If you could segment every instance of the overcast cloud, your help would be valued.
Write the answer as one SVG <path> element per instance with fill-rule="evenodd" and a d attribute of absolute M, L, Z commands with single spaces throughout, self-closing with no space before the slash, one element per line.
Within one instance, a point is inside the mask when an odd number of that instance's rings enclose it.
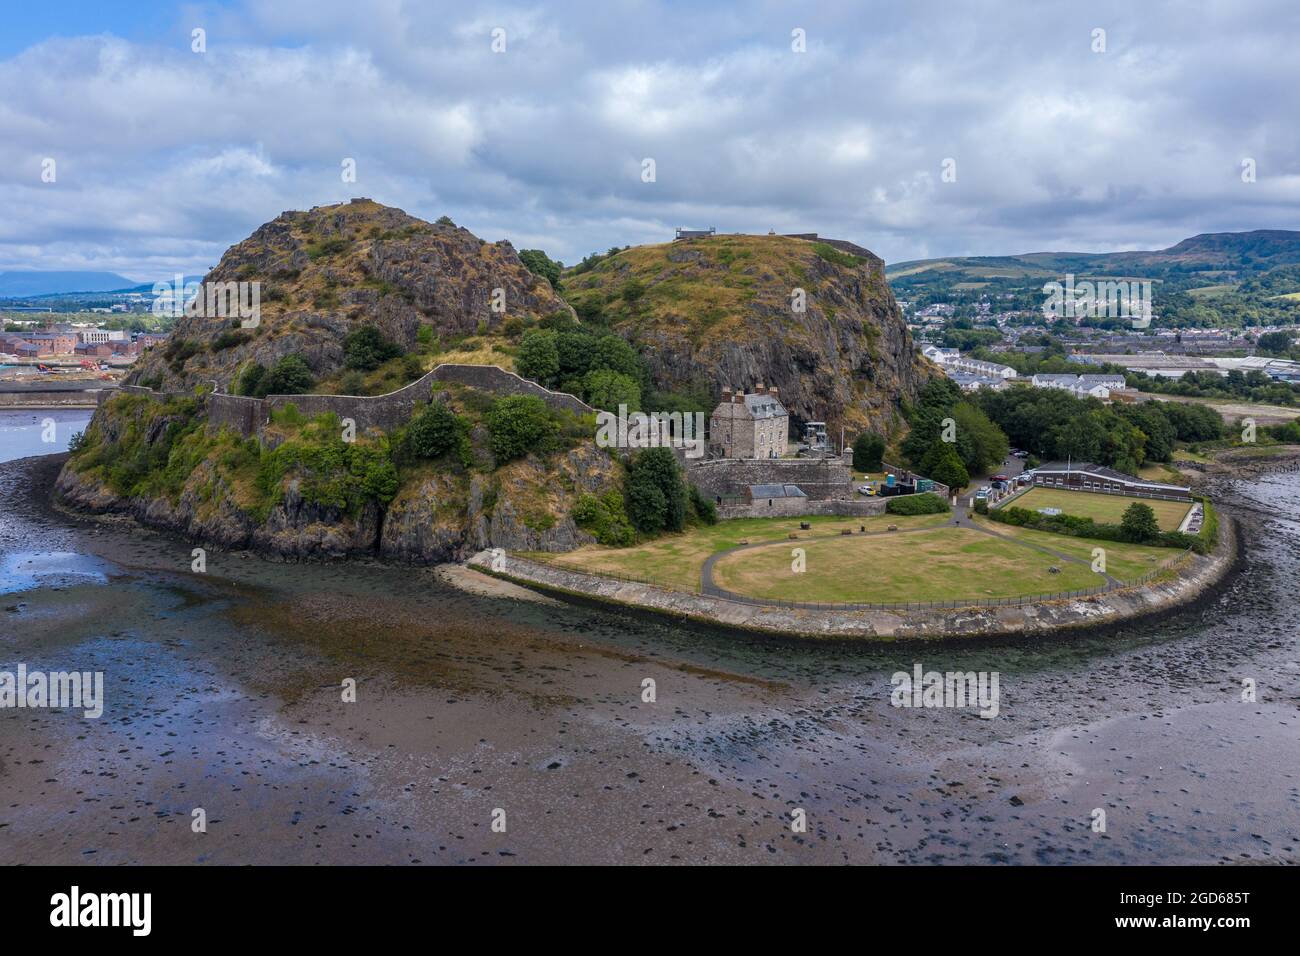
<path fill-rule="evenodd" d="M 179 5 L 159 16 L 160 29 L 79 27 L 75 10 L 45 35 L 26 37 L 0 64 L 0 269 L 105 269 L 143 280 L 212 267 L 225 249 L 280 212 L 367 196 L 430 220 L 445 213 L 484 238 L 544 249 L 567 263 L 607 246 L 665 241 L 677 225 L 749 232 L 814 231 L 859 242 L 891 261 L 942 255 L 1160 248 L 1197 233 L 1300 225 L 1300 5 L 1293 0 L 1216 2 L 733 3 L 619 2 L 528 4 L 249 0 L 225 5 Z M 206 29 L 207 53 L 191 52 L 191 29 Z M 341 161 L 356 159 L 357 182 L 341 182 Z M 657 182 L 641 182 L 645 157 L 656 160 Z M 56 161 L 57 181 L 42 183 L 42 161 Z M 791 50 L 794 29 L 806 30 L 806 53 Z M 1257 182 L 1241 181 L 1245 158 L 1256 162 Z M 490 48 L 496 27 L 505 29 L 506 52 Z M 1106 30 L 1106 52 L 1093 53 L 1095 28 Z M 942 181 L 942 163 L 955 159 L 956 182 Z"/>

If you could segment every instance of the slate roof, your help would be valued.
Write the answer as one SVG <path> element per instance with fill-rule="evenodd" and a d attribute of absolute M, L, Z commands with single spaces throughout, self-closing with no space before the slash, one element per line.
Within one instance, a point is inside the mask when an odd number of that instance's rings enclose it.
<path fill-rule="evenodd" d="M 757 484 L 749 486 L 750 495 L 752 499 L 768 498 L 799 497 L 808 497 L 798 486 L 791 484 Z"/>

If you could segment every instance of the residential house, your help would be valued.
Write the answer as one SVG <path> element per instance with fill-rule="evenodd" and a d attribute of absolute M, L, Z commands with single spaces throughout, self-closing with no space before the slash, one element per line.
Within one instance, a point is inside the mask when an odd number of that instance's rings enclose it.
<path fill-rule="evenodd" d="M 732 392 L 730 388 L 724 388 L 721 401 L 711 414 L 708 443 L 721 458 L 780 458 L 785 454 L 788 438 L 789 414 L 779 400 L 776 387 L 768 389 L 760 382 L 753 393 Z"/>

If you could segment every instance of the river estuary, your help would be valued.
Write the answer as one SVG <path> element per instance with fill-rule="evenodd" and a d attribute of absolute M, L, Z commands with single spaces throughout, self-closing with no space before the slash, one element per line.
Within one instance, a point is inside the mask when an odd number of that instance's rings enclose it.
<path fill-rule="evenodd" d="M 967 645 L 815 646 L 762 640 L 563 604 L 472 595 L 442 582 L 434 570 L 362 564 L 278 564 L 249 554 L 208 552 L 205 573 L 193 572 L 191 543 L 132 527 L 69 518 L 50 509 L 46 501 L 62 455 L 0 463 L 0 669 L 103 671 L 103 717 L 56 709 L 0 710 L 0 859 L 29 863 L 558 863 L 562 862 L 911 863 L 1300 863 L 1300 474 L 1222 485 L 1226 506 L 1245 519 L 1246 564 L 1225 590 L 1196 610 L 1091 636 Z M 998 717 L 983 720 L 976 710 L 892 708 L 890 676 L 921 663 L 926 670 L 1000 673 Z M 806 813 L 807 832 L 792 832 L 792 810 Z M 345 680 L 356 680 L 356 702 L 342 701 Z M 1255 681 L 1257 700 L 1241 700 L 1245 679 Z M 645 679 L 654 680 L 655 701 L 642 699 Z M 207 832 L 194 832 L 201 807 Z"/>

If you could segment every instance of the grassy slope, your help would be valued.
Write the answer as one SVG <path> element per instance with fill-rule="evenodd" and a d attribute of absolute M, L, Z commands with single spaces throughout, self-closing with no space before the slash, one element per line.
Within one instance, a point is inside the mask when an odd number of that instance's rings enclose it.
<path fill-rule="evenodd" d="M 818 258 L 816 243 L 776 236 L 741 235 L 634 247 L 603 261 L 587 273 L 565 275 L 565 298 L 581 313 L 584 305 L 598 306 L 615 326 L 639 338 L 659 330 L 683 331 L 692 343 L 700 344 L 709 336 L 724 337 L 744 331 L 743 316 L 758 303 L 770 306 L 774 314 L 784 316 L 772 334 L 798 334 L 801 321 L 789 311 L 791 289 L 805 288 L 811 307 L 816 301 L 816 289 L 808 270 Z M 693 256 L 676 263 L 668 257 Z M 885 294 L 885 288 L 870 291 Z"/>

